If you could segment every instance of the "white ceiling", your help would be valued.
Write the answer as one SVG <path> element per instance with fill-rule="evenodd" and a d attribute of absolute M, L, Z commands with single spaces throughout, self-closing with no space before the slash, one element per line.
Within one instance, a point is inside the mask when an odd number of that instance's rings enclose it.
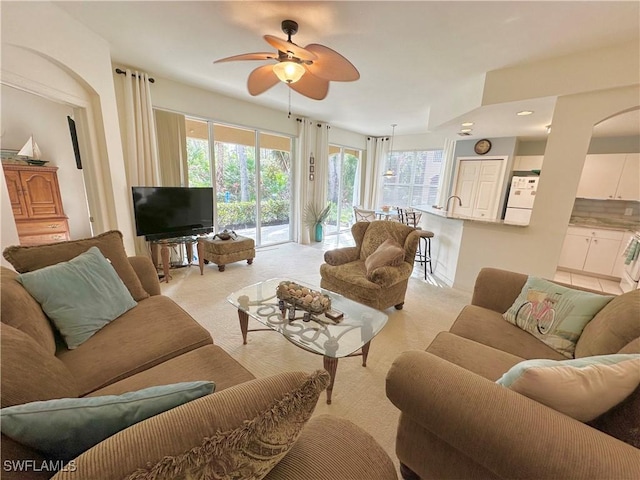
<path fill-rule="evenodd" d="M 292 41 L 302 46 L 313 43 L 326 45 L 348 58 L 360 71 L 361 79 L 355 82 L 332 82 L 326 100 L 315 101 L 291 92 L 291 111 L 353 131 L 371 135 L 388 135 L 394 122 L 397 135 L 426 133 L 430 105 L 445 93 L 451 85 L 493 70 L 640 39 L 640 2 L 586 1 L 555 2 L 485 1 L 295 2 L 114 1 L 110 2 L 55 2 L 64 10 L 109 42 L 114 62 L 146 71 L 152 75 L 189 84 L 288 112 L 288 88 L 281 83 L 259 96 L 251 98 L 245 86 L 249 72 L 265 62 L 251 61 L 213 64 L 214 60 L 237 54 L 274 50 L 261 37 L 266 34 L 287 38 L 280 28 L 281 20 L 290 19 L 299 22 L 299 31 Z M 544 125 L 550 124 L 555 98 L 545 98 L 513 104 L 484 107 L 465 116 L 475 123 L 472 138 L 487 136 L 500 137 L 544 138 Z M 602 136 L 639 134 L 640 115 L 637 111 L 615 121 L 603 123 L 593 133 Z M 436 130 L 453 135 L 461 128 L 457 120 Z M 515 111 L 531 109 L 536 114 L 515 120 Z"/>

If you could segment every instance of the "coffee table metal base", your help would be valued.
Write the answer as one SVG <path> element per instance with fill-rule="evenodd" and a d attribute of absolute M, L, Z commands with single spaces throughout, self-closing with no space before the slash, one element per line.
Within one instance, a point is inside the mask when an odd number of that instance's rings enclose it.
<path fill-rule="evenodd" d="M 323 355 L 323 367 L 330 375 L 330 383 L 326 390 L 327 397 L 326 401 L 327 405 L 332 403 L 332 395 L 337 369 L 339 358 Z M 248 326 L 249 317 L 248 313 L 242 310 L 238 309 L 238 314 L 241 331 L 243 339 L 243 344 L 247 345 L 247 336 L 248 332 L 259 331 L 270 331 L 274 332 L 275 330 L 268 328 L 249 329 Z M 347 357 L 362 356 L 362 366 L 365 368 L 370 346 L 370 341 L 363 345 L 360 351 L 346 356 Z"/>

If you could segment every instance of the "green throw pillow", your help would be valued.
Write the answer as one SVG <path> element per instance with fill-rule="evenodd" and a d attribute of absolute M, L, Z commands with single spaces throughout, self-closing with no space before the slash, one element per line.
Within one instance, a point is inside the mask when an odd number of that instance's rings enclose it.
<path fill-rule="evenodd" d="M 619 404 L 640 385 L 640 354 L 611 354 L 560 361 L 545 359 L 524 361 L 515 365 L 499 379 L 497 383 L 583 422 L 590 421 Z"/>
<path fill-rule="evenodd" d="M 127 311 L 137 305 L 130 293 L 112 266 L 97 247 L 91 247 L 85 252 L 70 260 L 19 275 L 17 279 L 40 304 L 44 312 L 53 322 L 62 335 L 69 349 L 75 349 L 107 324 Z"/>
<path fill-rule="evenodd" d="M 207 381 L 199 381 L 152 387 L 126 394 L 96 397 L 70 398 L 34 402 L 0 409 L 0 428 L 3 433 L 20 443 L 35 449 L 52 459 L 68 461 L 121 430 L 148 418 L 213 392 L 215 383 Z"/>
<path fill-rule="evenodd" d="M 504 314 L 504 318 L 509 322 L 530 333 L 555 350 L 569 358 L 573 358 L 576 344 L 583 330 L 587 324 L 605 305 L 615 297 L 586 292 L 561 286 L 549 281 L 535 277 L 529 277 L 514 303 Z"/>

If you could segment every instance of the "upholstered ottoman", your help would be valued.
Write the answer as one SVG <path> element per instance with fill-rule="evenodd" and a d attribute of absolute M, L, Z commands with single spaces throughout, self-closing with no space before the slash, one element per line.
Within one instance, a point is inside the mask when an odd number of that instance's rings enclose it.
<path fill-rule="evenodd" d="M 225 265 L 231 263 L 243 260 L 247 260 L 247 264 L 251 265 L 255 256 L 255 243 L 253 239 L 238 235 L 235 239 L 222 240 L 218 238 L 199 238 L 197 248 L 201 276 L 203 273 L 204 263 L 212 262 L 217 264 L 220 272 L 225 271 Z"/>

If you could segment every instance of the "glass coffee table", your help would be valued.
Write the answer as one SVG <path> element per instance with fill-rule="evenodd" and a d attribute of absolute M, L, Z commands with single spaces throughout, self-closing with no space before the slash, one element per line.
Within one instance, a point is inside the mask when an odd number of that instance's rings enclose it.
<path fill-rule="evenodd" d="M 329 372 L 331 378 L 327 393 L 327 404 L 331 404 L 331 397 L 339 358 L 357 356 L 362 356 L 362 363 L 365 367 L 371 341 L 386 324 L 388 317 L 382 312 L 346 298 L 336 293 L 290 279 L 274 278 L 246 287 L 229 295 L 227 300 L 237 308 L 244 345 L 249 331 L 273 330 L 282 334 L 285 338 L 298 347 L 309 352 L 323 356 L 325 369 Z M 282 311 L 276 293 L 279 283 L 285 281 L 294 281 L 300 285 L 327 295 L 331 298 L 331 308 L 342 313 L 343 317 L 337 320 L 333 320 L 322 314 L 307 316 L 300 308 L 294 312 L 288 310 Z M 269 328 L 248 329 L 249 316 Z"/>

